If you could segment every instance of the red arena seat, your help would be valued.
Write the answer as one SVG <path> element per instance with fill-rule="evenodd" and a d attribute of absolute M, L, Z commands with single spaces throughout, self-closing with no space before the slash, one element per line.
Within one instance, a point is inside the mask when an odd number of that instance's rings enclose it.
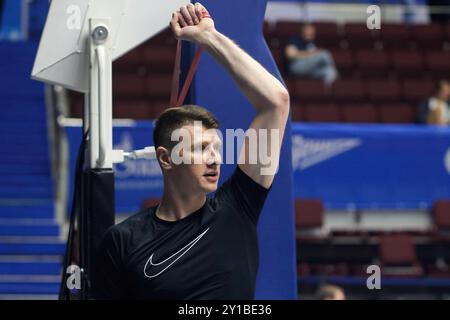
<path fill-rule="evenodd" d="M 339 109 L 336 105 L 332 104 L 311 104 L 306 106 L 305 111 L 305 119 L 310 122 L 340 122 L 341 118 Z"/>
<path fill-rule="evenodd" d="M 368 81 L 367 86 L 368 94 L 369 98 L 376 102 L 390 102 L 399 101 L 401 97 L 401 91 L 400 86 L 397 81 L 375 80 L 371 80 L 373 81 Z"/>
<path fill-rule="evenodd" d="M 324 220 L 324 207 L 321 200 L 315 199 L 296 199 L 295 204 L 295 223 L 298 228 L 307 228 L 322 227 Z"/>
<path fill-rule="evenodd" d="M 407 104 L 387 104 L 380 107 L 380 118 L 381 122 L 386 123 L 413 123 L 416 121 L 416 117 L 415 108 Z"/>
<path fill-rule="evenodd" d="M 343 119 L 345 122 L 356 123 L 373 123 L 378 121 L 378 118 L 376 110 L 374 106 L 370 104 L 366 104 L 358 105 L 353 104 L 349 105 L 344 105 L 342 108 Z"/>
<path fill-rule="evenodd" d="M 332 96 L 335 101 L 347 102 L 351 102 L 360 101 L 364 100 L 366 96 L 364 87 L 362 81 L 354 79 L 338 79 L 333 85 L 332 92 Z"/>

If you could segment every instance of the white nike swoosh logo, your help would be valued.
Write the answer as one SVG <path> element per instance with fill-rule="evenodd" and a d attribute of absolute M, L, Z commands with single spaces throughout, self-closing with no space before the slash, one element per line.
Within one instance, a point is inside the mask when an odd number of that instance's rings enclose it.
<path fill-rule="evenodd" d="M 208 228 L 191 242 L 168 258 L 158 263 L 153 263 L 153 259 L 154 253 L 151 254 L 144 267 L 144 275 L 149 278 L 154 278 L 160 275 L 171 266 L 191 249 L 208 231 L 210 229 Z M 147 274 L 146 270 L 148 265 L 149 263 L 153 267 L 159 267 L 158 269 L 163 268 L 158 272 L 151 275 Z"/>

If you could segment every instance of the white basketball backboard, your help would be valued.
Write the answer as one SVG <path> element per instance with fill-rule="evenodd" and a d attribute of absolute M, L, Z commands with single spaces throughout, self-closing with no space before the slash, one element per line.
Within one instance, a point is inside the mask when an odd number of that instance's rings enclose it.
<path fill-rule="evenodd" d="M 53 84 L 57 84 L 76 91 L 85 92 L 89 91 L 89 56 L 87 48 L 89 33 L 89 18 L 110 19 L 110 44 L 108 48 L 113 61 L 161 31 L 168 26 L 171 17 L 171 13 L 181 6 L 187 4 L 188 0 L 58 0 L 51 2 L 49 12 L 32 72 L 32 78 L 38 80 Z"/>

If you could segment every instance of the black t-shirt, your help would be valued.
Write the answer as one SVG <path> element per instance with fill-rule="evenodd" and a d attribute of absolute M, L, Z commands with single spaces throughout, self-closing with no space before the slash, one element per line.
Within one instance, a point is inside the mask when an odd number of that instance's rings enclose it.
<path fill-rule="evenodd" d="M 94 274 L 92 280 L 93 297 L 97 299 L 253 299 L 259 259 L 256 225 L 269 190 L 258 184 L 237 167 L 233 174 L 217 191 L 213 197 L 208 197 L 203 207 L 183 219 L 172 222 L 161 220 L 155 214 L 156 207 L 145 210 L 110 228 L 105 234 L 97 252 Z"/>
<path fill-rule="evenodd" d="M 309 51 L 318 49 L 314 42 L 310 41 L 306 41 L 302 39 L 304 38 L 298 37 L 290 37 L 288 40 L 287 45 L 292 45 L 296 46 L 298 50 L 305 51 Z"/>

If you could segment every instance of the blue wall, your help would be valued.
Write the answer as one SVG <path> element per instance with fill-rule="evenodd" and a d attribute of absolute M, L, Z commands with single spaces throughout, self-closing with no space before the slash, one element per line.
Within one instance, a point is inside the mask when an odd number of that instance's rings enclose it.
<path fill-rule="evenodd" d="M 293 299 L 297 298 L 296 277 L 295 234 L 294 228 L 291 153 L 291 135 L 290 124 L 288 124 L 281 156 L 280 169 L 275 180 L 259 224 L 260 258 L 261 262 L 258 277 L 256 299 Z M 201 3 L 208 9 L 214 19 L 217 29 L 229 37 L 280 79 L 281 77 L 263 37 L 262 28 L 265 14 L 266 0 L 238 0 L 220 1 L 206 0 Z M 231 128 L 247 128 L 255 113 L 253 108 L 241 93 L 236 85 L 222 67 L 206 54 L 200 60 L 195 82 L 195 103 L 208 108 L 216 114 L 221 122 L 222 129 Z M 230 175 L 235 165 L 224 165 L 221 181 Z"/>

